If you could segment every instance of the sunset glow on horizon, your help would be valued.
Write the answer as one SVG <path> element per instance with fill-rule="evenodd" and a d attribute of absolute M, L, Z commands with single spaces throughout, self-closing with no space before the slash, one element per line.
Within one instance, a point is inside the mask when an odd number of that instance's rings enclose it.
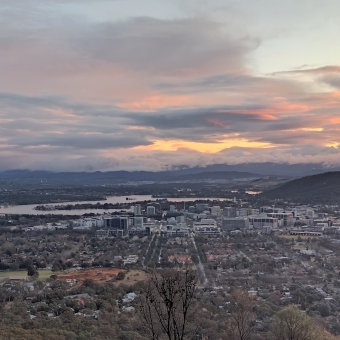
<path fill-rule="evenodd" d="M 291 1 L 266 0 L 259 2 L 237 2 L 229 0 L 196 1 L 138 0 L 67 0 L 4 0 L 0 10 L 0 156 L 2 160 L 0 170 L 29 168 L 59 171 L 78 170 L 160 170 L 173 166 L 185 165 L 192 166 L 219 163 L 271 162 L 340 164 L 340 46 L 337 42 L 340 32 L 338 16 L 340 2 L 333 0 L 322 3 L 315 0 L 303 4 Z"/>

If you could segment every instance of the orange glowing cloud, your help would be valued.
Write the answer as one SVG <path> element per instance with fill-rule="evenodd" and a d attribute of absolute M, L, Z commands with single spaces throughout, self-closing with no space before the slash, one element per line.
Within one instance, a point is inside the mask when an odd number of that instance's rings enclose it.
<path fill-rule="evenodd" d="M 320 132 L 324 130 L 323 128 L 318 127 L 312 128 L 314 127 L 309 127 L 307 128 L 302 128 L 299 130 L 305 131 L 316 132 Z"/>
<path fill-rule="evenodd" d="M 330 142 L 328 143 L 324 146 L 338 148 L 340 146 L 340 142 Z"/>
<path fill-rule="evenodd" d="M 335 118 L 330 118 L 330 123 L 333 124 L 340 124 L 340 117 L 333 117 Z"/>
<path fill-rule="evenodd" d="M 151 130 L 155 131 L 156 129 L 154 127 L 146 126 L 129 126 L 128 125 L 127 130 Z"/>
<path fill-rule="evenodd" d="M 137 101 L 132 101 L 120 102 L 116 105 L 121 108 L 126 109 L 133 111 L 152 111 L 158 109 L 169 107 L 175 107 L 192 105 L 192 100 L 189 96 L 169 95 L 157 94 L 153 94 L 142 98 Z"/>
<path fill-rule="evenodd" d="M 144 150 L 155 151 L 176 151 L 180 149 L 184 149 L 193 150 L 202 153 L 216 153 L 226 149 L 234 147 L 255 148 L 269 148 L 273 146 L 269 143 L 250 141 L 243 138 L 235 138 L 231 139 L 226 139 L 215 143 L 211 142 L 203 143 L 205 142 L 196 142 L 180 140 L 155 140 L 152 145 L 148 146 L 136 147 L 141 148 Z"/>

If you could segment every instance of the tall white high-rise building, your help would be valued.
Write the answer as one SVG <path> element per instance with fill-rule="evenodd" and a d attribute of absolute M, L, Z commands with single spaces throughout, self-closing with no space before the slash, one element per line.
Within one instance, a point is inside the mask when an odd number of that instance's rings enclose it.
<path fill-rule="evenodd" d="M 136 205 L 131 207 L 132 212 L 136 215 L 141 215 L 141 205 L 139 204 Z"/>

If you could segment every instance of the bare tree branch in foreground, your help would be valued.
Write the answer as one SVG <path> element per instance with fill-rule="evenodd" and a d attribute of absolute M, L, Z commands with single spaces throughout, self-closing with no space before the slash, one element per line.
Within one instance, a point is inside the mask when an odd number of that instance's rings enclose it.
<path fill-rule="evenodd" d="M 252 333 L 252 327 L 256 317 L 255 313 L 253 311 L 254 301 L 254 297 L 250 296 L 246 291 L 237 290 L 232 293 L 231 298 L 231 316 L 229 320 L 229 330 L 231 339 L 236 340 L 250 340 Z"/>
<path fill-rule="evenodd" d="M 141 295 L 139 305 L 139 314 L 141 319 L 145 334 L 150 340 L 166 339 L 171 340 L 183 340 L 187 338 L 190 332 L 188 325 L 189 319 L 191 322 L 195 309 L 195 293 L 197 282 L 197 274 L 193 271 L 162 270 L 158 272 L 154 271 L 150 276 L 145 293 Z"/>

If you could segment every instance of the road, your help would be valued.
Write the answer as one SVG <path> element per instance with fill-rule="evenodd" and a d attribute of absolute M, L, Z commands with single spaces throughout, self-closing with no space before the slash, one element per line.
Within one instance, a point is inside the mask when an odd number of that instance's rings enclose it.
<path fill-rule="evenodd" d="M 193 237 L 193 233 L 191 233 L 191 235 L 192 241 L 197 253 L 198 259 L 199 260 L 198 267 L 200 270 L 203 276 L 204 280 L 203 285 L 206 286 L 208 285 L 208 281 L 206 276 L 204 267 L 199 254 L 198 251 L 194 236 Z"/>

